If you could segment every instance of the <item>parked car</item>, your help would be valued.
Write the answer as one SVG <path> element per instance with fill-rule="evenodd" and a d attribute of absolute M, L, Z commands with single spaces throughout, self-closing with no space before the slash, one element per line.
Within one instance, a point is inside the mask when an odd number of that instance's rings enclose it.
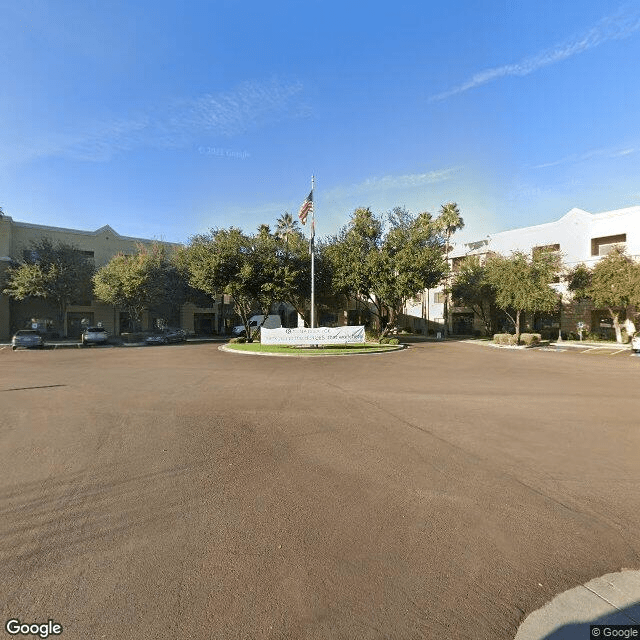
<path fill-rule="evenodd" d="M 35 330 L 26 330 L 18 330 L 12 338 L 12 349 L 15 350 L 19 347 L 28 348 L 44 348 L 44 338 Z"/>
<path fill-rule="evenodd" d="M 632 350 L 637 353 L 640 353 L 640 330 L 633 335 L 631 343 Z"/>
<path fill-rule="evenodd" d="M 281 317 L 275 314 L 273 315 L 268 315 L 265 319 L 265 315 L 255 315 L 250 318 L 249 324 L 252 332 L 255 330 L 255 327 L 262 326 L 269 329 L 282 327 Z M 245 336 L 246 331 L 244 325 L 237 325 L 232 328 L 232 335 L 235 337 L 240 337 Z"/>
<path fill-rule="evenodd" d="M 145 338 L 145 344 L 151 345 L 156 344 L 164 344 L 182 342 L 186 341 L 187 337 L 186 331 L 179 328 L 167 328 L 163 330 L 152 334 Z"/>
<path fill-rule="evenodd" d="M 81 336 L 81 342 L 82 346 L 86 346 L 90 344 L 106 344 L 108 339 L 108 335 L 106 331 L 103 327 L 87 327 L 83 332 Z"/>

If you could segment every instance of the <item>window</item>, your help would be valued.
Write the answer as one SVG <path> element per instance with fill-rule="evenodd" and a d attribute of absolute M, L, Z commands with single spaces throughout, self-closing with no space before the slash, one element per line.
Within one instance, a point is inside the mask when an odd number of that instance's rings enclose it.
<path fill-rule="evenodd" d="M 548 244 L 550 245 L 537 246 L 532 248 L 532 255 L 535 256 L 543 252 L 555 252 L 560 251 L 560 244 Z"/>
<path fill-rule="evenodd" d="M 446 297 L 445 293 L 441 292 L 436 292 L 434 295 L 434 303 L 445 303 L 446 299 Z"/>
<path fill-rule="evenodd" d="M 593 238 L 591 241 L 591 256 L 603 256 L 608 254 L 616 247 L 625 248 L 626 238 L 626 234 L 615 235 L 597 238 Z"/>
<path fill-rule="evenodd" d="M 34 249 L 24 249 L 23 252 L 23 260 L 28 263 L 35 264 L 39 261 L 40 257 L 38 252 Z"/>
<path fill-rule="evenodd" d="M 467 256 L 459 256 L 461 257 L 456 257 L 452 258 L 452 271 L 456 272 L 459 271 L 462 266 L 467 258 Z"/>

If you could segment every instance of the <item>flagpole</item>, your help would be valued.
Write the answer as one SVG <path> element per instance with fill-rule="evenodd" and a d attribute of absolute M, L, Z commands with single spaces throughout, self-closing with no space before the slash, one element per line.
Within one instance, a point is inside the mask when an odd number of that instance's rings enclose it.
<path fill-rule="evenodd" d="M 314 255 L 315 252 L 314 247 L 315 225 L 315 204 L 313 195 L 314 187 L 314 176 L 312 176 L 311 183 L 311 189 L 313 206 L 311 211 L 312 215 L 311 228 L 311 238 L 310 242 L 311 256 L 311 312 L 310 316 L 311 322 L 311 328 L 315 328 L 315 295 L 314 278 L 315 274 Z"/>

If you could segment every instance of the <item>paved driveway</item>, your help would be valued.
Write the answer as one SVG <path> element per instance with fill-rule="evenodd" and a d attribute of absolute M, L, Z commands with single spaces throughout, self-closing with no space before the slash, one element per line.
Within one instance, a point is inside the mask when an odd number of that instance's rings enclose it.
<path fill-rule="evenodd" d="M 186 345 L 141 349 L 0 352 L 0 579 L 3 621 L 16 617 L 26 623 L 54 621 L 64 627 L 63 639 L 324 638 L 496 640 L 513 638 L 522 618 L 561 591 L 622 568 L 640 568 L 638 358 L 588 358 L 578 354 L 488 349 L 464 343 L 423 343 L 393 354 L 321 359 L 252 358 L 218 351 L 217 345 Z"/>

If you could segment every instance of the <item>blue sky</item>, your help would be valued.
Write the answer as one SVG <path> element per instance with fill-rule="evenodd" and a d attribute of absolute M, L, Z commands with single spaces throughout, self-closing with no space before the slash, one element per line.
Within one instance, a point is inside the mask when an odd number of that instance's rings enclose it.
<path fill-rule="evenodd" d="M 233 225 L 253 230 L 261 223 L 273 224 L 285 210 L 296 214 L 316 175 L 317 232 L 333 234 L 359 205 L 383 212 L 400 204 L 415 212 L 437 212 L 443 202 L 458 201 L 466 226 L 457 239 L 474 240 L 492 232 L 556 220 L 574 206 L 596 212 L 640 204 L 640 3 L 565 2 L 530 0 L 371 3 L 367 2 L 215 0 L 204 2 L 129 2 L 0 0 L 0 206 L 16 221 L 92 230 L 109 223 L 119 234 L 184 242 L 194 233 Z"/>

